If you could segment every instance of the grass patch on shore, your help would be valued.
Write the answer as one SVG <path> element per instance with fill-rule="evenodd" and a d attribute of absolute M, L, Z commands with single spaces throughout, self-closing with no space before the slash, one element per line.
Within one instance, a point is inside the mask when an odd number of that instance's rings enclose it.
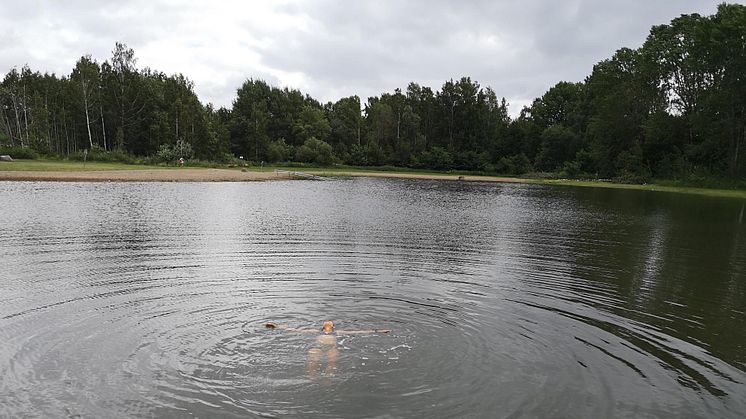
<path fill-rule="evenodd" d="M 664 185 L 651 183 L 649 184 L 630 184 L 594 181 L 580 180 L 547 180 L 537 179 L 530 182 L 540 184 L 566 186 L 607 188 L 612 189 L 622 189 L 661 192 L 665 192 L 695 194 L 705 196 L 739 198 L 746 199 L 746 190 L 742 189 L 722 189 L 682 186 Z"/>
<path fill-rule="evenodd" d="M 147 165 L 130 164 L 111 162 L 86 162 L 63 160 L 28 160 L 18 159 L 11 162 L 0 162 L 0 171 L 45 171 L 74 172 L 95 171 L 118 170 L 142 170 L 165 169 L 173 169 L 174 167 Z"/>

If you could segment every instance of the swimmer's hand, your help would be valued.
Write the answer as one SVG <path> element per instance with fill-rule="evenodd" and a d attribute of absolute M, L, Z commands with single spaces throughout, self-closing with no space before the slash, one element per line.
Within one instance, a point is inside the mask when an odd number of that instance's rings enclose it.
<path fill-rule="evenodd" d="M 317 333 L 319 329 L 308 329 L 292 328 L 285 325 L 273 323 L 274 322 L 269 322 L 264 324 L 265 329 L 276 330 L 274 329 L 288 331 L 308 333 Z"/>
<path fill-rule="evenodd" d="M 391 332 L 391 330 L 389 329 L 375 329 L 375 332 L 378 333 L 382 333 L 387 334 Z"/>

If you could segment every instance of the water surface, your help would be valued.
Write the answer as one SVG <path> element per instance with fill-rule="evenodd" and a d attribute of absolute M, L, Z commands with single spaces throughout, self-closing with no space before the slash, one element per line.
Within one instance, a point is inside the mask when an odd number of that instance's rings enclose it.
<path fill-rule="evenodd" d="M 288 181 L 257 183 L 0 183 L 0 417 L 682 417 L 740 417 L 746 409 L 746 240 L 744 201 L 669 193 L 546 186 L 357 178 L 324 182 Z M 268 320 L 299 328 L 320 328 L 322 319 L 332 319 L 343 329 L 392 328 L 391 334 L 337 336 L 337 359 L 313 358 L 316 334 L 263 329 Z"/>

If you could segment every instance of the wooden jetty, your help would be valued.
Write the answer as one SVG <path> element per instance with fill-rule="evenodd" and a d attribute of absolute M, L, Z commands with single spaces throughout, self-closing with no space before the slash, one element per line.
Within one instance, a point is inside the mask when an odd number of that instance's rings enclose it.
<path fill-rule="evenodd" d="M 313 180 L 317 180 L 322 181 L 329 180 L 329 178 L 308 173 L 301 172 L 297 171 L 290 171 L 275 169 L 274 172 L 279 175 L 280 174 L 294 178 L 301 179 Z"/>

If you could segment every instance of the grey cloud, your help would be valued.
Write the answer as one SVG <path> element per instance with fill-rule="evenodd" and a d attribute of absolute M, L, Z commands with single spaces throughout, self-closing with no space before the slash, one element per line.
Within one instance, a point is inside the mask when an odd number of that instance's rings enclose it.
<path fill-rule="evenodd" d="M 306 4 L 303 10 L 316 24 L 316 30 L 305 34 L 289 49 L 263 51 L 264 62 L 271 66 L 304 72 L 320 86 L 348 85 L 381 86 L 381 90 L 390 90 L 394 83 L 403 88 L 409 80 L 437 87 L 446 79 L 466 75 L 494 88 L 499 94 L 525 101 L 528 96 L 538 96 L 559 80 L 581 81 L 591 71 L 593 64 L 612 55 L 616 49 L 625 46 L 636 47 L 642 44 L 651 25 L 666 22 L 682 13 L 714 12 L 716 2 L 679 1 L 673 2 L 573 0 L 561 2 L 548 1 L 504 2 L 483 1 L 473 2 L 421 1 L 399 2 L 356 2 L 343 8 L 332 6 L 337 3 Z M 470 45 L 469 41 L 492 36 L 502 44 L 493 48 Z"/>
<path fill-rule="evenodd" d="M 683 13 L 713 13 L 719 0 L 682 0 L 678 1 L 620 0 L 528 0 L 521 2 L 479 0 L 467 2 L 444 1 L 291 1 L 271 3 L 271 13 L 257 17 L 257 4 L 226 3 L 214 28 L 201 22 L 204 3 L 141 1 L 102 4 L 80 0 L 61 3 L 47 1 L 35 10 L 19 2 L 9 2 L 0 16 L 0 69 L 0 71 L 28 63 L 36 70 L 67 74 L 78 56 L 89 53 L 101 61 L 109 57 L 115 41 L 124 41 L 136 50 L 150 47 L 165 39 L 195 53 L 185 58 L 204 65 L 203 51 L 217 49 L 226 51 L 210 57 L 210 71 L 194 76 L 188 68 L 164 69 L 145 61 L 138 64 L 162 70 L 179 71 L 194 80 L 202 100 L 229 107 L 237 89 L 246 78 L 262 78 L 275 85 L 283 86 L 283 74 L 302 74 L 303 85 L 295 86 L 325 102 L 354 93 L 364 98 L 407 85 L 411 80 L 438 90 L 445 80 L 468 75 L 514 103 L 527 103 L 560 80 L 583 81 L 597 61 L 610 57 L 620 46 L 637 47 L 643 43 L 651 25 L 665 23 Z M 234 28 L 234 39 L 221 39 L 213 34 L 221 27 Z M 248 55 L 258 55 L 258 62 L 239 59 Z M 168 51 L 163 51 L 163 62 L 168 68 Z M 45 40 L 55 48 L 45 48 Z"/>

